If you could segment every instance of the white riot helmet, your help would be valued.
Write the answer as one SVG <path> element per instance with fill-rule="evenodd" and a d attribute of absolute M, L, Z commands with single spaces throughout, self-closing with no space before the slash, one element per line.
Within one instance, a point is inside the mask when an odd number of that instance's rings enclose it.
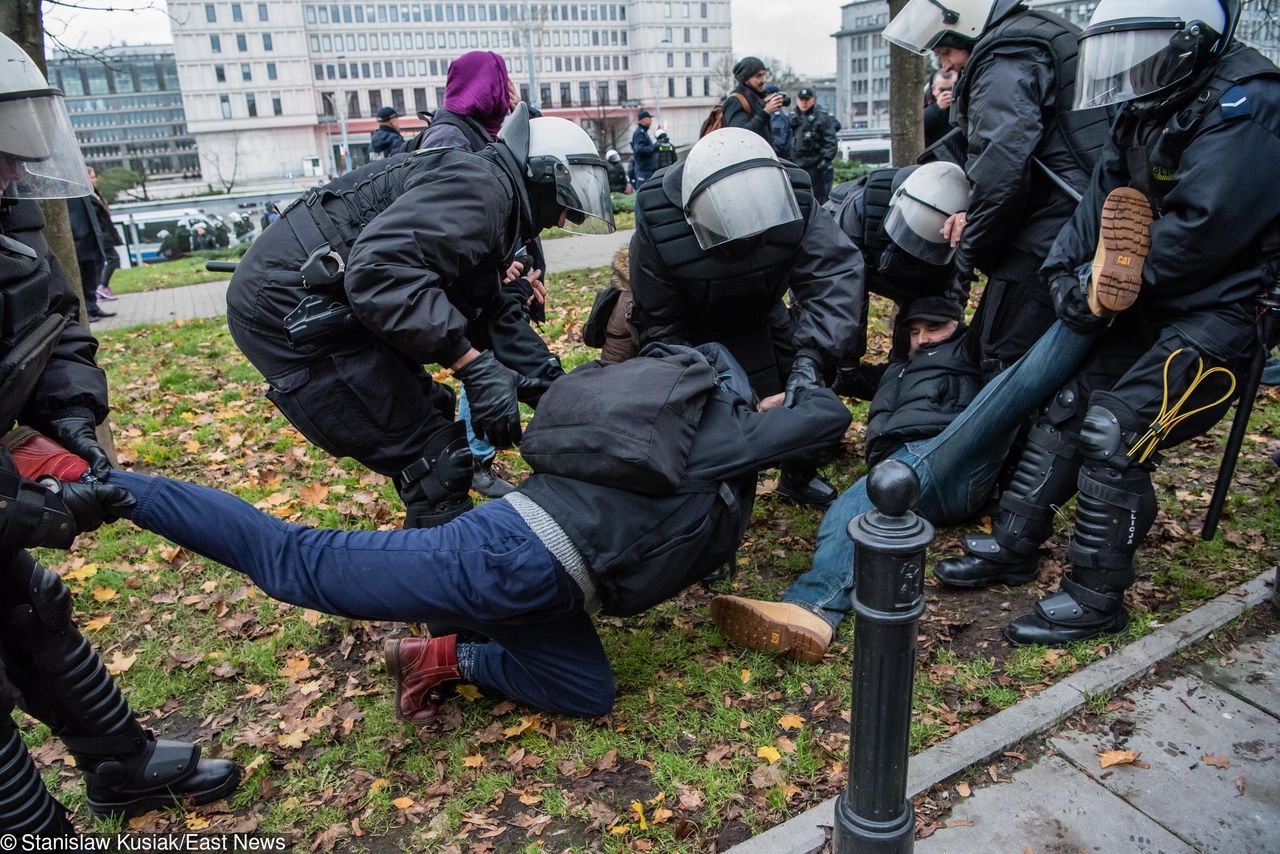
<path fill-rule="evenodd" d="M 1239 14 L 1239 0 L 1101 0 L 1080 39 L 1074 109 L 1085 109 L 1106 106 L 1157 94 L 1172 89 L 1222 54 L 1230 42 Z"/>
<path fill-rule="evenodd" d="M 911 0 L 889 23 L 881 35 L 888 41 L 913 52 L 924 54 L 937 47 L 957 47 L 968 49 L 991 26 L 1020 5 L 1020 0 Z"/>
<path fill-rule="evenodd" d="M 800 220 L 801 213 L 786 172 L 769 143 L 757 134 L 742 128 L 720 128 L 699 140 L 690 151 L 683 165 L 681 199 L 684 215 L 691 226 L 701 248 L 705 250 L 732 241 L 751 237 L 775 227 Z"/>
<path fill-rule="evenodd" d="M 893 242 L 914 257 L 931 265 L 940 266 L 950 263 L 955 250 L 941 233 L 944 222 L 952 215 L 968 208 L 970 193 L 969 182 L 961 166 L 948 162 L 933 162 L 915 168 L 893 192 L 885 225 L 886 231 Z"/>
<path fill-rule="evenodd" d="M 19 46 L 7 37 L 0 35 L 0 197 L 18 199 L 69 198 L 87 195 L 93 190 L 60 91 L 49 87 L 45 78 L 36 65 Z"/>
<path fill-rule="evenodd" d="M 590 137 L 580 126 L 566 119 L 555 117 L 539 117 L 529 120 L 529 142 L 527 164 L 527 178 L 535 184 L 555 184 L 556 202 L 569 211 L 564 230 L 575 232 L 599 232 L 599 228 L 583 227 L 587 218 L 592 217 L 601 221 L 610 234 L 615 230 L 607 168 Z"/>

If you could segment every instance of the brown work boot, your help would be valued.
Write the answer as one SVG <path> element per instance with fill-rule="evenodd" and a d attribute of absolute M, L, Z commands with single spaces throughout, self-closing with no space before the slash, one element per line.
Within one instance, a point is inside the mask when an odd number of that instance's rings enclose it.
<path fill-rule="evenodd" d="M 735 596 L 721 595 L 712 599 L 711 612 L 713 621 L 725 637 L 736 644 L 750 648 L 784 655 L 797 660 L 813 663 L 820 662 L 832 638 L 833 629 L 822 617 L 798 605 L 749 599 Z"/>
<path fill-rule="evenodd" d="M 396 713 L 404 720 L 417 723 L 428 722 L 437 715 L 439 699 L 437 689 L 444 685 L 461 680 L 456 653 L 456 634 L 442 637 L 411 637 L 384 640 L 384 658 L 387 671 L 396 681 Z"/>
<path fill-rule="evenodd" d="M 1144 262 L 1150 249 L 1149 228 L 1153 218 L 1149 201 L 1139 190 L 1122 186 L 1109 193 L 1102 207 L 1099 241 L 1093 264 L 1088 299 L 1090 309 L 1099 317 L 1109 317 L 1130 307 L 1139 296 Z"/>

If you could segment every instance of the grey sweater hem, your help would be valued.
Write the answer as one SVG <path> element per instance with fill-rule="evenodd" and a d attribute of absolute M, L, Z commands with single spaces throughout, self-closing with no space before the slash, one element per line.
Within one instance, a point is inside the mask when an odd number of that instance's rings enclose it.
<path fill-rule="evenodd" d="M 584 594 L 584 610 L 593 614 L 601 609 L 596 587 L 582 555 L 552 516 L 532 499 L 519 492 L 513 492 L 499 500 L 507 500 Z"/>

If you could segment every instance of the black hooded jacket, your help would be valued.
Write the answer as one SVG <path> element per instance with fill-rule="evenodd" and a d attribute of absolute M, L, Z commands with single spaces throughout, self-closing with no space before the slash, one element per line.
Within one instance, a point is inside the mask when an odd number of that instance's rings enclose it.
<path fill-rule="evenodd" d="M 372 163 L 326 185 L 321 194 L 323 209 L 346 245 L 337 248 L 346 259 L 345 281 L 338 298 L 348 301 L 360 326 L 350 335 L 374 335 L 410 361 L 420 364 L 452 365 L 473 346 L 470 335 L 484 333 L 476 321 L 502 308 L 499 298 L 502 275 L 513 260 L 516 246 L 537 235 L 532 205 L 513 159 L 504 147 L 496 145 L 476 154 L 449 149 L 429 149 Z M 305 213 L 299 204 L 254 242 L 234 274 L 228 292 L 228 316 L 241 327 L 285 346 L 283 318 L 312 292 L 304 286 L 299 270 L 306 256 L 287 219 Z M 299 346 L 296 359 L 301 364 L 343 341 Z"/>
<path fill-rule="evenodd" d="M 755 90 L 740 82 L 722 102 L 722 126 L 744 128 L 758 134 L 772 145 L 773 139 L 770 113 L 765 112 L 763 99 Z"/>
<path fill-rule="evenodd" d="M 371 153 L 385 157 L 389 157 L 402 152 L 405 148 L 406 142 L 398 130 L 387 125 L 381 124 L 371 133 L 370 144 Z"/>
<path fill-rule="evenodd" d="M 1280 71 L 1254 50 L 1238 44 L 1216 65 L 1217 82 L 1204 75 L 1198 85 L 1187 86 L 1179 100 L 1146 110 L 1137 104 L 1126 105 L 1116 122 L 1082 202 L 1056 240 L 1041 272 L 1047 281 L 1071 274 L 1094 256 L 1102 204 L 1110 190 L 1123 186 L 1146 187 L 1156 216 L 1150 230 L 1151 249 L 1144 265 L 1140 296 L 1131 311 L 1155 313 L 1172 318 L 1187 312 L 1213 312 L 1233 308 L 1250 328 L 1254 298 L 1266 281 L 1280 273 L 1280 196 L 1273 176 L 1280 161 Z M 1196 342 L 1223 359 L 1238 355 L 1226 335 L 1208 334 Z M 1203 91 L 1212 93 L 1209 107 L 1197 124 L 1180 135 Z"/>
<path fill-rule="evenodd" d="M 795 407 L 778 407 L 763 414 L 731 389 L 728 382 L 720 381 L 703 409 L 686 465 L 689 479 L 717 484 L 720 489 L 662 495 L 644 494 L 555 475 L 535 473 L 518 488 L 554 518 L 582 556 L 596 585 L 603 613 L 621 616 L 637 614 L 668 598 L 732 560 L 750 522 L 758 472 L 792 459 L 807 457 L 839 440 L 851 420 L 849 411 L 829 388 L 802 393 Z M 719 361 L 713 366 L 723 375 L 726 363 Z"/>

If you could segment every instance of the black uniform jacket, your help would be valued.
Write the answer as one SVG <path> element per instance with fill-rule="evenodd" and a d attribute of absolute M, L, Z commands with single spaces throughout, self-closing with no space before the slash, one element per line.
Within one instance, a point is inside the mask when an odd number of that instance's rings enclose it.
<path fill-rule="evenodd" d="M 501 164 L 494 148 L 478 154 L 449 149 L 428 149 L 370 164 L 328 185 L 335 194 L 326 197 L 324 209 L 349 246 L 344 285 L 345 295 L 362 327 L 414 363 L 451 365 L 472 346 L 467 326 L 496 304 L 502 275 L 513 258 L 517 245 L 535 235 L 523 183 Z M 254 242 L 234 275 L 228 293 L 228 316 L 258 333 L 283 340 L 283 319 L 309 293 L 298 270 L 306 257 L 287 220 L 292 211 Z"/>
<path fill-rule="evenodd" d="M 803 458 L 838 441 L 851 421 L 848 409 L 829 388 L 802 393 L 794 408 L 779 407 L 763 413 L 721 383 L 703 409 L 687 462 L 689 479 L 719 484 L 720 489 L 655 496 L 553 475 L 535 473 L 519 488 L 556 520 L 582 555 L 594 579 L 604 613 L 623 616 L 639 613 L 671 596 L 732 560 L 750 522 L 758 472 L 790 459 Z"/>

